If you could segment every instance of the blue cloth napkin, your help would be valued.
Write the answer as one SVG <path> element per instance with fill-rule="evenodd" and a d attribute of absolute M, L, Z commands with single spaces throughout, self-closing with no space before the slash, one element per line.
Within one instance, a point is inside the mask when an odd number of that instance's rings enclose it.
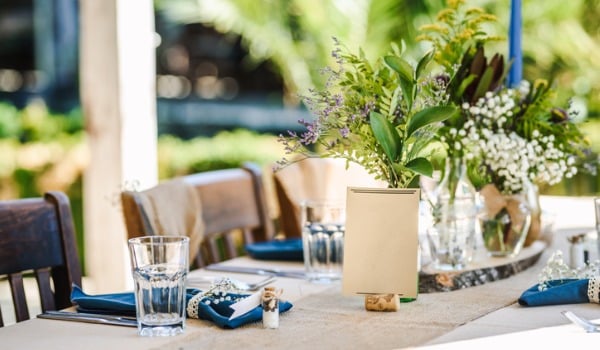
<path fill-rule="evenodd" d="M 279 240 L 275 240 L 255 243 L 246 245 L 245 248 L 249 256 L 255 259 L 264 260 L 274 260 L 297 261 L 303 261 L 303 247 L 301 238 L 291 238 L 293 239 Z"/>
<path fill-rule="evenodd" d="M 556 305 L 565 304 L 588 303 L 589 299 L 587 294 L 588 286 L 588 279 L 565 279 L 563 280 L 554 280 L 547 283 L 548 288 L 542 291 L 538 290 L 539 285 L 535 285 L 523 292 L 518 301 L 521 306 L 533 306 Z"/>
<path fill-rule="evenodd" d="M 84 293 L 79 286 L 73 285 L 71 300 L 77 307 L 78 311 L 83 312 L 135 316 L 135 296 L 133 292 L 118 293 L 91 295 Z M 229 307 L 235 301 L 227 301 L 222 301 L 217 304 L 213 303 L 207 304 L 203 303 L 199 303 L 198 315 L 200 319 L 211 321 L 222 328 L 233 329 L 245 324 L 262 320 L 262 307 L 258 306 L 249 312 L 230 321 L 229 318 L 234 311 Z M 279 312 L 286 312 L 294 306 L 289 302 L 281 300 L 279 304 Z M 195 295 L 201 292 L 197 289 L 188 288 L 186 295 L 186 304 Z M 229 293 L 227 295 L 234 299 L 241 297 L 240 294 Z"/>

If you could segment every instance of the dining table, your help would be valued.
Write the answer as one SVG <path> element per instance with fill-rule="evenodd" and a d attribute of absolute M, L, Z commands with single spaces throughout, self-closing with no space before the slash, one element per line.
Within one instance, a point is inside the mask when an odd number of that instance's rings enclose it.
<path fill-rule="evenodd" d="M 264 328 L 262 322 L 253 322 L 234 329 L 223 329 L 208 321 L 188 318 L 184 334 L 167 337 L 140 337 L 135 328 L 35 318 L 26 321 L 0 328 L 0 348 L 5 349 L 127 349 L 131 350 L 170 349 L 407 349 L 415 348 L 432 349 L 455 349 L 526 345 L 551 348 L 585 345 L 588 349 L 600 342 L 600 333 L 588 333 L 568 321 L 560 312 L 567 309 L 589 319 L 600 319 L 600 305 L 590 303 L 529 307 L 520 306 L 516 301 L 524 291 L 537 283 L 541 272 L 550 256 L 558 250 L 568 253 L 569 247 L 568 237 L 575 234 L 592 232 L 594 228 L 588 219 L 576 219 L 582 213 L 561 198 L 563 212 L 555 211 L 555 228 L 543 238 L 543 252 L 533 265 L 508 277 L 475 286 L 449 291 L 420 293 L 414 301 L 401 303 L 399 310 L 394 312 L 375 312 L 365 310 L 364 296 L 343 296 L 341 283 L 314 283 L 296 276 L 277 276 L 271 285 L 282 290 L 281 298 L 294 304 L 290 310 L 280 314 L 279 327 L 275 329 Z M 294 261 L 260 260 L 245 256 L 222 262 L 222 266 L 280 270 L 295 273 L 304 271 L 302 262 Z M 188 279 L 218 278 L 226 276 L 251 283 L 264 279 L 265 275 L 216 271 L 203 268 L 190 271 Z M 520 255 L 534 254 L 539 244 L 524 249 Z M 570 209 L 575 217 L 564 217 Z"/>

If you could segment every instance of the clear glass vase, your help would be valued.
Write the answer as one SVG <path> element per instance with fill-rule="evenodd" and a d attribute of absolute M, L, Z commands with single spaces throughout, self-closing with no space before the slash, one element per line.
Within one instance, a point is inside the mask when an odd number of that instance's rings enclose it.
<path fill-rule="evenodd" d="M 476 190 L 468 178 L 464 158 L 447 158 L 443 177 L 434 190 L 430 192 L 428 198 L 432 212 L 432 222 L 427 231 L 427 235 L 433 268 L 443 270 L 463 270 L 472 259 L 474 253 L 477 218 Z"/>
<path fill-rule="evenodd" d="M 500 257 L 513 257 L 519 254 L 523 246 L 529 230 L 532 218 L 530 205 L 527 193 L 527 185 L 522 193 L 510 194 L 502 194 L 494 185 L 488 184 L 482 188 L 480 192 L 483 204 L 479 219 L 484 245 L 490 255 Z"/>
<path fill-rule="evenodd" d="M 526 187 L 526 191 L 524 191 L 531 213 L 531 220 L 527 235 L 526 236 L 524 244 L 524 247 L 528 247 L 541 237 L 542 233 L 542 212 L 540 203 L 539 192 L 538 186 L 528 181 Z"/>

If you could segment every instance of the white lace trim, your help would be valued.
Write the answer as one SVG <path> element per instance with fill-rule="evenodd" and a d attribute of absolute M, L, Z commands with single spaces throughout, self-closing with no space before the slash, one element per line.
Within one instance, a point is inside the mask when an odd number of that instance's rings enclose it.
<path fill-rule="evenodd" d="M 204 296 L 203 293 L 199 293 L 195 295 L 194 295 L 189 301 L 187 305 L 187 314 L 189 318 L 193 318 L 197 319 L 199 318 L 198 314 L 199 304 Z"/>
<path fill-rule="evenodd" d="M 589 279 L 587 293 L 590 302 L 596 303 L 600 303 L 600 278 L 598 277 L 593 277 Z"/>

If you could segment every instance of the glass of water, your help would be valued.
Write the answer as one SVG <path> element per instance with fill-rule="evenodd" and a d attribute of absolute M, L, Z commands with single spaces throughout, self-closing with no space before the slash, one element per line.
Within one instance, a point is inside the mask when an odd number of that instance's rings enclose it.
<path fill-rule="evenodd" d="M 169 336 L 183 333 L 185 327 L 186 309 L 186 280 L 189 269 L 189 238 L 182 236 L 146 236 L 129 239 L 129 245 L 135 289 L 136 309 L 139 334 L 143 336 Z"/>
<path fill-rule="evenodd" d="M 342 275 L 343 255 L 346 214 L 345 201 L 338 201 L 311 200 L 303 202 L 301 206 L 302 217 L 301 221 L 302 225 L 302 234 L 304 261 L 307 278 L 313 282 L 329 282 L 340 280 Z"/>

